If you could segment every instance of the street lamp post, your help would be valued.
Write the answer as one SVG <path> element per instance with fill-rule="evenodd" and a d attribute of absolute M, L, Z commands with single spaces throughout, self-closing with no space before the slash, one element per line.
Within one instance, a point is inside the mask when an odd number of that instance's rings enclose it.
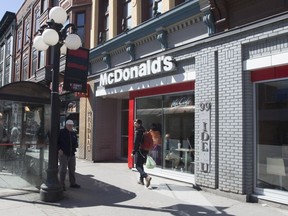
<path fill-rule="evenodd" d="M 49 46 L 52 46 L 54 55 L 53 60 L 52 80 L 51 99 L 51 113 L 50 126 L 49 149 L 49 153 L 47 175 L 46 182 L 41 185 L 40 192 L 40 200 L 47 202 L 54 202 L 63 199 L 63 189 L 58 179 L 58 150 L 57 146 L 58 138 L 58 134 L 60 122 L 60 116 L 59 85 L 59 75 L 60 57 L 61 51 L 64 55 L 66 48 L 76 50 L 81 46 L 81 38 L 76 34 L 72 34 L 76 31 L 76 27 L 72 24 L 68 24 L 65 26 L 63 26 L 67 19 L 67 15 L 66 11 L 62 8 L 57 6 L 52 8 L 49 12 L 49 19 L 46 23 L 48 24 L 40 27 L 39 34 L 35 37 L 33 41 L 33 45 L 37 50 L 42 51 L 47 50 Z M 73 33 L 69 34 L 67 32 L 69 28 L 72 28 L 72 32 Z"/>

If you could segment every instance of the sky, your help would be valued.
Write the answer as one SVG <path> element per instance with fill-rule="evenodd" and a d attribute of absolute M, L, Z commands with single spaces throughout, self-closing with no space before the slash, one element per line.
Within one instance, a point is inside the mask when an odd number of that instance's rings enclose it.
<path fill-rule="evenodd" d="M 6 11 L 8 11 L 12 12 L 17 13 L 17 11 L 20 9 L 21 5 L 26 1 L 24 0 L 0 0 L 0 20 L 2 19 Z"/>

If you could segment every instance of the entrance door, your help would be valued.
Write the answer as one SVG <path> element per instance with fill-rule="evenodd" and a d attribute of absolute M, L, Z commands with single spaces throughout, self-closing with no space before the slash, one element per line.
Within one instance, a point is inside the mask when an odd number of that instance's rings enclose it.
<path fill-rule="evenodd" d="M 129 100 L 125 99 L 122 99 L 121 102 L 121 157 L 126 158 L 128 157 L 128 124 L 129 106 Z"/>

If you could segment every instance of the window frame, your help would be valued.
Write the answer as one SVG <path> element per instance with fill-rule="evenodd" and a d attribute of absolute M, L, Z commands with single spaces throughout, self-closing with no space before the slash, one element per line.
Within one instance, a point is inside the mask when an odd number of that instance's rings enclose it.
<path fill-rule="evenodd" d="M 40 9 L 38 6 L 37 9 L 36 7 L 34 11 L 35 17 L 34 30 L 35 34 L 40 28 L 40 18 L 41 14 Z"/>
<path fill-rule="evenodd" d="M 30 39 L 30 21 L 28 20 L 26 20 L 25 25 L 25 38 L 24 42 L 25 40 L 25 44 L 29 43 Z"/>
<path fill-rule="evenodd" d="M 86 15 L 85 11 L 80 11 L 76 13 L 75 17 L 75 21 L 77 29 L 78 36 L 81 38 L 82 45 L 84 48 L 86 34 L 85 33 L 85 29 Z M 79 23 L 79 19 L 80 15 L 83 15 L 83 24 L 80 25 Z M 83 29 L 83 35 L 79 35 L 79 29 Z"/>
<path fill-rule="evenodd" d="M 17 51 L 21 50 L 22 44 L 22 31 L 20 31 L 22 30 L 18 31 L 17 36 Z"/>
<path fill-rule="evenodd" d="M 32 54 L 32 69 L 31 67 L 32 71 L 31 70 L 32 74 L 36 74 L 37 68 L 38 70 L 38 64 L 39 66 L 38 61 L 38 51 L 34 48 L 33 47 Z"/>
<path fill-rule="evenodd" d="M 0 44 L 0 63 L 3 62 L 4 62 L 4 60 L 5 52 L 4 54 L 5 48 L 3 43 L 1 46 Z"/>
<path fill-rule="evenodd" d="M 9 79 L 11 67 L 11 63 L 10 61 L 11 57 L 9 56 L 10 57 L 6 58 L 6 63 L 4 72 L 3 77 L 3 85 L 5 85 L 9 83 Z"/>
<path fill-rule="evenodd" d="M 12 36 L 11 35 L 7 38 L 6 49 L 6 58 L 12 55 Z"/>
<path fill-rule="evenodd" d="M 20 65 L 19 60 L 16 60 L 15 67 L 15 74 L 14 81 L 20 81 Z"/>
<path fill-rule="evenodd" d="M 4 62 L 2 62 L 4 61 L 0 62 L 0 87 L 4 86 L 3 85 L 2 82 L 3 84 L 2 80 L 3 82 L 3 77 L 5 70 L 4 72 L 4 68 L 3 65 L 4 67 Z"/>
<path fill-rule="evenodd" d="M 27 80 L 29 78 L 28 71 L 29 73 L 28 68 L 28 55 L 25 55 L 23 59 L 23 71 L 21 79 L 23 81 Z"/>

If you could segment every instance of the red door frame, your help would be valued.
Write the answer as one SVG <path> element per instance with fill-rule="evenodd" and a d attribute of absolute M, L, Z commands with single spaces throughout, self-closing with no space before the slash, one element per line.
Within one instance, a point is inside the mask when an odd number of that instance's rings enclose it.
<path fill-rule="evenodd" d="M 134 141 L 134 126 L 135 106 L 135 98 L 140 97 L 157 95 L 161 95 L 165 94 L 172 93 L 187 91 L 191 91 L 195 89 L 195 81 L 192 81 L 188 82 L 169 85 L 167 86 L 163 86 L 146 89 L 134 91 L 130 92 L 129 97 L 129 105 L 128 126 L 128 167 L 132 169 L 134 165 L 133 161 L 133 157 L 130 156 L 133 149 Z"/>

